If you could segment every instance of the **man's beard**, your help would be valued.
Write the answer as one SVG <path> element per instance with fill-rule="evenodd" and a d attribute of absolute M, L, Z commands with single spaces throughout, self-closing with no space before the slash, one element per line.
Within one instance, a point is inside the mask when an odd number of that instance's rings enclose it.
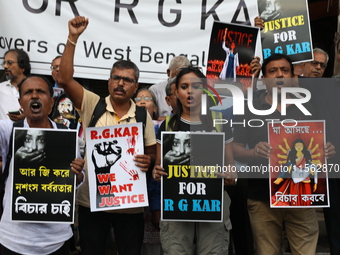
<path fill-rule="evenodd" d="M 6 78 L 7 80 L 11 80 L 15 77 L 11 74 L 6 74 Z"/>

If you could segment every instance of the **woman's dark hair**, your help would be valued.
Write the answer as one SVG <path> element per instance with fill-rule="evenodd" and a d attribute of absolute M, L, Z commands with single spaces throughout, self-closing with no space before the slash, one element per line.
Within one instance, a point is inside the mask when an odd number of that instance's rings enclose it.
<path fill-rule="evenodd" d="M 288 161 L 289 161 L 294 165 L 296 165 L 296 156 L 297 152 L 295 148 L 295 144 L 297 143 L 301 143 L 303 144 L 303 148 L 302 152 L 304 156 L 305 160 L 306 158 L 306 163 L 311 162 L 311 154 L 307 147 L 302 139 L 296 139 L 293 143 L 293 145 L 288 155 Z"/>
<path fill-rule="evenodd" d="M 171 150 L 172 150 L 172 147 L 174 139 L 175 134 L 171 134 L 167 133 L 169 134 L 164 134 L 163 136 L 164 140 L 163 141 L 163 146 L 162 144 L 164 152 L 166 153 Z"/>
<path fill-rule="evenodd" d="M 184 67 L 179 73 L 176 78 L 176 89 L 180 88 L 179 87 L 180 81 L 183 76 L 189 73 L 194 73 L 198 78 L 202 79 L 202 81 L 204 88 L 207 88 L 206 83 L 206 79 L 205 75 L 201 72 L 199 68 L 192 66 L 187 66 L 189 67 Z M 172 131 L 180 131 L 180 121 L 183 110 L 183 107 L 179 99 L 177 97 L 177 111 L 171 118 L 169 122 L 169 126 Z M 212 105 L 212 99 L 211 101 L 209 96 L 208 99 L 209 97 L 207 104 L 208 109 L 206 115 L 201 115 L 200 118 L 205 130 L 210 131 L 214 129 L 213 126 L 213 122 L 212 118 L 211 111 L 209 110 Z"/>
<path fill-rule="evenodd" d="M 19 67 L 22 68 L 24 68 L 24 74 L 25 76 L 29 76 L 31 72 L 31 68 L 29 56 L 28 55 L 24 50 L 20 49 L 10 49 L 5 53 L 5 57 L 9 52 L 13 52 L 16 54 Z"/>

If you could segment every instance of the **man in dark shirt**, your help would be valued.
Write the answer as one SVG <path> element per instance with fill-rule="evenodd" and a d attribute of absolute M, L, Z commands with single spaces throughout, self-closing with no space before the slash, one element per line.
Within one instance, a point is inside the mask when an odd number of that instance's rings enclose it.
<path fill-rule="evenodd" d="M 262 66 L 262 71 L 267 91 L 253 100 L 254 108 L 258 110 L 270 110 L 275 101 L 276 89 L 278 95 L 276 109 L 267 115 L 257 115 L 253 113 L 246 107 L 244 116 L 238 116 L 237 122 L 241 122 L 245 120 L 246 125 L 235 125 L 234 134 L 234 143 L 233 147 L 235 159 L 242 162 L 247 162 L 249 167 L 259 167 L 268 166 L 268 159 L 271 152 L 271 147 L 268 143 L 268 133 L 266 119 L 277 119 L 312 120 L 315 113 L 313 106 L 308 102 L 302 106 L 313 115 L 306 115 L 294 104 L 286 106 L 281 102 L 281 88 L 292 86 L 293 70 L 293 66 L 289 57 L 279 54 L 274 54 L 265 60 Z M 284 228 L 293 253 L 308 254 L 315 255 L 318 237 L 318 223 L 315 211 L 314 209 L 279 208 L 271 209 L 269 201 L 269 188 L 268 175 L 263 174 L 260 179 L 253 176 L 248 181 L 248 208 L 257 254 L 281 254 L 282 233 Z M 324 155 L 328 158 L 335 154 L 334 146 L 327 142 Z M 255 127 L 247 125 L 248 121 L 253 119 L 262 120 L 265 124 L 261 127 Z M 281 106 L 286 107 L 286 115 L 283 115 Z M 295 96 L 291 94 L 287 94 L 287 98 L 294 98 Z"/>

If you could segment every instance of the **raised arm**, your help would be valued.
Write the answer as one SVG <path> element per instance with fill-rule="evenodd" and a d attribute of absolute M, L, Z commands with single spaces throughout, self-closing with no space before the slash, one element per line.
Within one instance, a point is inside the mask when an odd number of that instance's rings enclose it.
<path fill-rule="evenodd" d="M 60 86 L 64 88 L 66 94 L 71 100 L 76 108 L 80 109 L 82 104 L 83 96 L 83 88 L 77 81 L 73 79 L 74 67 L 74 57 L 76 45 L 79 37 L 83 32 L 86 28 L 89 22 L 87 18 L 80 16 L 78 16 L 69 21 L 68 24 L 69 33 L 65 49 L 62 56 L 60 65 L 59 70 L 58 80 L 57 81 Z"/>

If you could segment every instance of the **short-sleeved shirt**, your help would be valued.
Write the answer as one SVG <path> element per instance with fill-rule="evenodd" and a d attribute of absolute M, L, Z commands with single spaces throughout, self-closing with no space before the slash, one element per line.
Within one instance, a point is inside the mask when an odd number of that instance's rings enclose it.
<path fill-rule="evenodd" d="M 234 125 L 234 143 L 241 143 L 247 145 L 249 149 L 254 149 L 259 142 L 268 142 L 268 137 L 267 120 L 272 119 L 285 120 L 283 119 L 305 120 L 312 120 L 316 115 L 314 108 L 311 103 L 305 103 L 304 106 L 312 115 L 310 116 L 304 115 L 298 107 L 294 104 L 287 106 L 286 115 L 282 115 L 277 109 L 272 114 L 262 116 L 251 113 L 246 105 L 245 108 L 245 114 L 237 116 L 237 123 L 245 123 L 245 125 L 239 124 Z M 261 200 L 265 201 L 269 199 L 269 181 L 268 183 L 269 173 L 263 174 L 263 178 L 249 178 L 248 183 L 248 197 L 252 199 Z M 266 110 L 271 108 L 271 105 L 267 103 L 265 99 L 266 93 L 262 93 L 259 97 L 253 100 L 253 105 L 256 110 Z M 259 158 L 253 161 L 247 162 L 249 166 L 268 166 L 269 162 L 267 159 Z M 253 120 L 255 119 L 264 121 L 264 125 L 260 127 L 252 127 L 247 124 L 249 120 Z M 259 122 L 251 124 L 260 126 Z"/>
<path fill-rule="evenodd" d="M 106 111 L 99 119 L 95 126 L 98 127 L 115 125 L 120 124 L 136 123 L 135 113 L 136 111 L 136 106 L 134 102 L 130 99 L 131 106 L 127 113 L 119 119 L 110 101 L 110 96 L 105 97 L 106 107 Z M 94 110 L 100 98 L 99 96 L 94 93 L 84 89 L 83 92 L 84 93 L 82 102 L 81 109 L 77 109 L 83 123 L 83 127 L 88 127 Z M 144 146 L 151 146 L 156 144 L 155 134 L 154 130 L 154 126 L 151 117 L 147 112 L 147 119 L 145 128 L 144 133 Z M 86 176 L 84 184 L 78 189 L 77 193 L 76 202 L 80 205 L 87 207 L 90 207 L 89 189 L 89 185 L 87 176 Z M 129 209 L 123 209 L 113 210 L 110 212 L 125 213 L 138 213 L 143 212 L 143 208 L 133 208 Z M 87 160 L 85 156 L 85 169 L 87 169 Z"/>
<path fill-rule="evenodd" d="M 19 97 L 19 93 L 16 87 L 11 84 L 9 79 L 8 81 L 0 82 L 0 120 L 2 120 L 9 119 L 8 114 L 7 116 L 8 111 L 17 111 L 21 108 L 19 103 L 18 101 Z"/>

